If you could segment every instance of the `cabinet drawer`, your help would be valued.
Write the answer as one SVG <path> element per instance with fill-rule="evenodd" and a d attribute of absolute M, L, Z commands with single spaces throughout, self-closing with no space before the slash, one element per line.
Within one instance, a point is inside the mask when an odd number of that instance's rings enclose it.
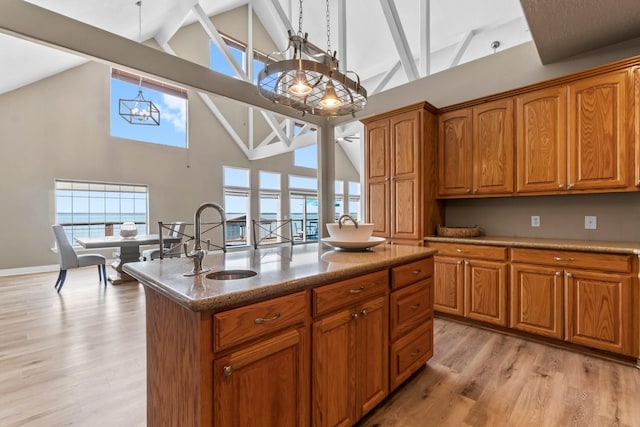
<path fill-rule="evenodd" d="M 432 318 L 433 308 L 433 279 L 430 278 L 393 292 L 390 299 L 391 321 L 391 338 L 393 342 L 408 332 L 425 323 L 428 319 Z"/>
<path fill-rule="evenodd" d="M 459 244 L 429 242 L 428 246 L 439 250 L 438 255 L 453 256 L 467 258 L 474 258 L 490 260 L 503 261 L 507 260 L 508 250 L 506 247 Z"/>
<path fill-rule="evenodd" d="M 306 293 L 301 292 L 294 294 L 219 313 L 213 315 L 214 352 L 259 337 L 295 324 L 304 322 L 307 314 Z"/>
<path fill-rule="evenodd" d="M 391 367 L 390 371 L 391 375 L 391 389 L 394 389 L 410 376 L 429 360 L 433 354 L 433 323 L 431 320 L 400 339 L 391 346 Z"/>
<path fill-rule="evenodd" d="M 604 271 L 623 272 L 631 272 L 632 264 L 631 256 L 619 254 L 608 254 L 570 251 L 550 250 L 530 249 L 512 248 L 511 253 L 512 261 L 515 262 L 556 266 L 569 269 L 573 267 L 578 268 Z"/>
<path fill-rule="evenodd" d="M 312 290 L 313 299 L 314 315 L 321 315 L 336 309 L 362 300 L 388 290 L 389 285 L 388 270 L 383 270 L 378 272 L 365 275 L 328 285 L 317 287 Z"/>
<path fill-rule="evenodd" d="M 397 289 L 416 282 L 433 276 L 434 265 L 433 264 L 433 258 L 426 259 L 414 262 L 397 267 L 391 268 L 392 286 L 391 284 L 392 289 Z"/>

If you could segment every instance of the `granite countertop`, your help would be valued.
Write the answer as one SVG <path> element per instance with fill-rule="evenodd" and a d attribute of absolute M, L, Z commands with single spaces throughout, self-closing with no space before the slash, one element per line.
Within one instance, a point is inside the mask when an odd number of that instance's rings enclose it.
<path fill-rule="evenodd" d="M 555 239 L 547 238 L 520 237 L 498 236 L 483 236 L 468 238 L 457 238 L 430 236 L 424 238 L 425 242 L 436 242 L 500 246 L 541 249 L 570 250 L 579 251 L 609 253 L 630 254 L 640 254 L 640 243 L 584 240 Z"/>
<path fill-rule="evenodd" d="M 196 276 L 184 276 L 193 269 L 193 260 L 185 258 L 175 258 L 142 262 L 127 263 L 123 267 L 123 271 L 140 281 L 144 285 L 164 295 L 179 304 L 193 311 L 220 311 L 258 301 L 283 295 L 390 267 L 426 258 L 437 252 L 431 248 L 382 244 L 362 252 L 353 252 L 334 250 L 319 244 L 300 245 L 275 247 L 210 254 L 204 260 L 203 267 L 215 270 L 252 270 L 259 273 L 251 278 L 230 280 L 214 280 L 205 277 L 207 273 Z"/>

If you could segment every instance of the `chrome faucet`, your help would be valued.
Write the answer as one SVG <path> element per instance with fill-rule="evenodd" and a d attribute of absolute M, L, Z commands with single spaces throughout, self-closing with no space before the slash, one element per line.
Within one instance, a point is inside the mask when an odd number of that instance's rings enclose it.
<path fill-rule="evenodd" d="M 223 242 L 225 238 L 225 216 L 224 209 L 219 204 L 212 202 L 207 202 L 199 206 L 194 215 L 195 241 L 193 250 L 189 253 L 187 252 L 186 242 L 184 246 L 186 256 L 193 259 L 194 266 L 190 274 L 186 274 L 191 276 L 200 274 L 210 270 L 209 268 L 203 269 L 202 265 L 203 261 L 207 254 L 207 251 L 202 249 L 201 240 L 201 216 L 203 211 L 207 208 L 214 208 L 219 212 L 221 219 L 222 226 Z M 223 251 L 226 251 L 226 247 L 223 243 Z M 209 241 L 207 241 L 207 250 L 209 245 Z"/>

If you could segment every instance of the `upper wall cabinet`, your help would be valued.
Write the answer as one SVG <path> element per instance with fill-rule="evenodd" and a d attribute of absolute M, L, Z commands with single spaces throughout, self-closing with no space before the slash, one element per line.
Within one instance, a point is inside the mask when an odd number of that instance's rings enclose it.
<path fill-rule="evenodd" d="M 567 185 L 569 189 L 582 190 L 594 190 L 626 187 L 630 185 L 628 130 L 627 123 L 631 122 L 626 114 L 631 110 L 628 106 L 627 80 L 628 70 L 622 70 L 580 80 L 568 86 L 568 161 Z"/>
<path fill-rule="evenodd" d="M 566 86 L 543 89 L 516 97 L 516 114 L 517 144 L 516 169 L 517 173 L 516 182 L 516 192 L 520 193 L 557 191 L 567 188 L 566 177 L 566 113 L 567 93 Z"/>
<path fill-rule="evenodd" d="M 640 187 L 640 67 L 633 67 L 634 101 L 634 113 L 633 117 L 634 129 L 635 153 L 634 160 L 635 158 L 635 185 Z"/>
<path fill-rule="evenodd" d="M 475 107 L 443 114 L 439 118 L 439 173 L 438 196 L 485 195 L 507 195 L 513 192 L 513 103 L 511 98 L 483 104 Z"/>

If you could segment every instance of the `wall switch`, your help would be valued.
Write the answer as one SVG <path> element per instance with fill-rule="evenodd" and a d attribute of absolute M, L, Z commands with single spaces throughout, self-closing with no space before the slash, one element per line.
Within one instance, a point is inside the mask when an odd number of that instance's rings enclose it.
<path fill-rule="evenodd" d="M 585 216 L 585 229 L 593 230 L 597 229 L 597 216 Z"/>
<path fill-rule="evenodd" d="M 540 227 L 540 216 L 534 215 L 536 216 L 531 216 L 531 227 Z"/>

